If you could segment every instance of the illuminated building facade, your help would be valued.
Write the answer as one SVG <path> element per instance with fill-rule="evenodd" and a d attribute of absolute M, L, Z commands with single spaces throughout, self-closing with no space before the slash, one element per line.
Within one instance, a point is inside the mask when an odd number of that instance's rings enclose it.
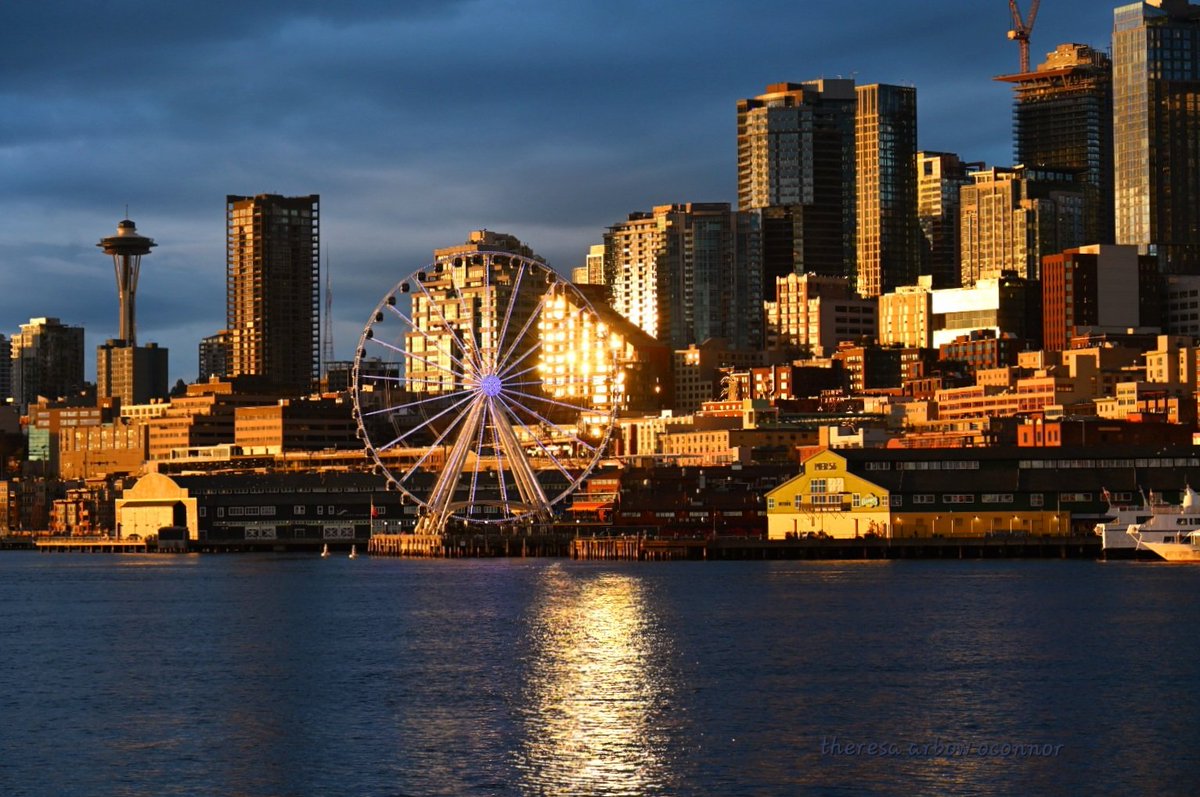
<path fill-rule="evenodd" d="M 1041 257 L 1086 244 L 1084 237 L 1084 197 L 1073 174 L 1049 172 L 1018 166 L 1013 168 L 993 168 L 972 174 L 973 184 L 961 188 L 961 286 L 968 287 L 983 279 L 996 278 L 1007 271 L 1029 279 L 1039 278 Z"/>
<path fill-rule="evenodd" d="M 857 102 L 853 80 L 835 79 L 769 85 L 764 94 L 737 102 L 738 210 L 754 212 L 760 216 L 765 283 L 790 273 L 815 273 L 853 278 L 855 271 L 855 114 Z"/>
<path fill-rule="evenodd" d="M 1113 126 L 1112 65 L 1107 55 L 1083 44 L 1061 44 L 1033 72 L 1003 76 L 996 79 L 1012 84 L 1014 92 L 1014 162 L 1035 168 L 1077 172 L 1084 199 L 1084 244 L 1109 244 L 1113 242 Z"/>
<path fill-rule="evenodd" d="M 929 348 L 932 344 L 932 299 L 933 295 L 932 280 L 931 276 L 921 276 L 915 286 L 902 286 L 878 297 L 877 324 L 877 340 L 882 345 L 897 345 L 922 348 Z"/>
<path fill-rule="evenodd" d="M 131 346 L 120 340 L 109 340 L 97 347 L 97 398 L 118 398 L 122 404 L 145 404 L 154 399 L 166 398 L 168 394 L 168 350 L 151 343 L 144 346 Z"/>
<path fill-rule="evenodd" d="M 1138 254 L 1136 246 L 1093 246 L 1068 249 L 1063 253 L 1044 257 L 1042 272 L 1043 314 L 1043 347 L 1049 351 L 1060 351 L 1070 348 L 1072 338 L 1090 331 L 1122 331 L 1140 327 L 1157 327 L 1161 326 L 1159 277 L 1156 257 Z"/>
<path fill-rule="evenodd" d="M 254 375 L 266 378 L 278 391 L 293 395 L 307 394 L 316 384 L 319 372 L 320 313 L 319 304 L 320 273 L 319 196 L 285 197 L 271 194 L 252 196 L 226 196 L 227 263 L 226 267 L 227 313 L 226 326 L 229 336 L 228 376 Z"/>
<path fill-rule="evenodd" d="M 605 236 L 605 269 L 611 276 L 613 308 L 650 335 L 676 349 L 714 337 L 726 338 L 736 347 L 752 348 L 762 345 L 762 273 L 759 219 L 756 214 L 732 211 L 727 203 L 687 203 L 658 206 L 651 211 L 630 214 L 627 221 L 611 226 Z"/>
<path fill-rule="evenodd" d="M 982 162 L 964 163 L 954 153 L 933 152 L 918 152 L 917 157 L 918 207 L 918 222 L 922 233 L 920 274 L 932 276 L 932 287 L 941 288 L 959 287 L 960 283 L 960 188 L 971 183 L 970 173 L 986 168 Z"/>
<path fill-rule="evenodd" d="M 1150 0 L 1120 6 L 1114 10 L 1113 47 L 1113 100 L 1116 243 L 1157 247 L 1162 274 L 1200 274 L 1200 170 L 1196 165 L 1195 143 L 1200 133 L 1200 8 L 1183 0 Z"/>
<path fill-rule="evenodd" d="M 842 341 L 875 340 L 877 302 L 854 294 L 845 278 L 808 274 L 800 275 L 793 274 L 775 279 L 776 300 L 765 303 L 767 330 L 767 350 L 791 352 L 796 355 L 823 357 L 834 351 Z"/>
<path fill-rule="evenodd" d="M 916 155 L 917 151 L 917 104 L 915 87 L 874 84 L 857 87 L 856 140 L 856 246 L 857 260 L 856 289 L 863 297 L 874 297 L 900 286 L 915 283 L 920 265 L 920 230 L 918 218 Z"/>
<path fill-rule="evenodd" d="M 11 340 L 12 390 L 14 401 L 22 410 L 38 400 L 39 396 L 57 398 L 77 393 L 84 386 L 84 328 L 64 325 L 56 317 L 39 317 L 21 325 L 20 330 Z"/>

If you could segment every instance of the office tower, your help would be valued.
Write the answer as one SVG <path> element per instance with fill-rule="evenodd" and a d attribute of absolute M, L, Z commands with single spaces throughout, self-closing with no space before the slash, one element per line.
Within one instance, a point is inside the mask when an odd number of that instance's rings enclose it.
<path fill-rule="evenodd" d="M 857 291 L 861 296 L 874 297 L 903 285 L 914 284 L 920 268 L 920 228 L 918 223 L 916 154 L 917 150 L 917 104 L 915 88 L 882 84 L 857 86 L 856 141 L 856 211 Z"/>
<path fill-rule="evenodd" d="M 876 300 L 861 297 L 852 290 L 845 278 L 811 274 L 801 275 L 793 274 L 775 279 L 774 300 L 764 302 L 767 327 L 767 351 L 787 353 L 793 357 L 823 357 L 831 354 L 842 341 L 874 341 L 876 334 Z"/>
<path fill-rule="evenodd" d="M 166 398 L 168 391 L 168 350 L 153 344 L 143 347 L 137 346 L 136 295 L 142 258 L 157 244 L 151 239 L 138 234 L 134 221 L 126 219 L 119 222 L 116 235 L 104 238 L 96 245 L 112 257 L 117 286 L 119 310 L 118 337 L 107 341 L 97 348 L 97 398 L 102 399 L 112 397 L 119 398 L 124 405 L 148 403 L 152 398 Z"/>
<path fill-rule="evenodd" d="M 1018 166 L 1011 168 L 995 167 L 972 174 L 973 184 L 961 188 L 961 285 L 967 288 L 982 279 L 996 278 L 1007 272 L 1029 279 L 1038 279 L 1042 257 L 1085 244 L 1083 232 L 1084 199 L 1074 174 L 1045 171 Z"/>
<path fill-rule="evenodd" d="M 265 194 L 250 197 L 229 195 L 226 201 L 227 244 L 227 328 L 230 338 L 229 376 L 256 375 L 262 377 L 277 391 L 294 395 L 307 394 L 318 379 L 320 330 L 319 289 L 319 197 L 315 195 L 293 197 Z"/>
<path fill-rule="evenodd" d="M 932 288 L 958 287 L 960 282 L 960 188 L 973 182 L 969 173 L 985 169 L 983 162 L 964 162 L 954 153 L 932 152 L 918 152 L 917 157 L 918 204 L 918 222 L 922 233 L 920 274 L 932 276 Z"/>
<path fill-rule="evenodd" d="M 231 357 L 231 337 L 228 331 L 222 330 L 215 334 L 204 338 L 200 341 L 198 349 L 198 381 L 203 382 L 215 377 L 222 379 L 227 378 L 230 374 L 229 368 Z"/>
<path fill-rule="evenodd" d="M 486 230 L 472 231 L 466 243 L 435 249 L 433 266 L 419 272 L 410 287 L 412 329 L 406 329 L 405 388 L 411 392 L 452 393 L 462 390 L 462 375 L 472 369 L 463 353 L 470 340 L 483 351 L 499 351 L 502 336 L 505 348 L 525 352 L 537 348 L 537 329 L 526 322 L 536 313 L 548 290 L 545 278 L 526 278 L 526 268 L 507 268 L 507 257 L 493 262 L 480 253 L 512 253 L 544 264 L 544 260 L 513 235 Z"/>
<path fill-rule="evenodd" d="M 57 317 L 31 318 L 11 340 L 12 379 L 14 401 L 23 411 L 40 396 L 55 399 L 79 392 L 84 386 L 84 328 L 63 325 Z"/>
<path fill-rule="evenodd" d="M 603 243 L 590 246 L 585 265 L 587 276 L 586 282 L 590 284 L 599 285 L 607 284 L 610 280 L 606 279 L 606 275 L 604 270 L 605 262 L 604 254 L 605 250 Z"/>
<path fill-rule="evenodd" d="M 853 279 L 855 271 L 855 113 L 857 102 L 853 80 L 836 79 L 773 84 L 760 96 L 737 103 L 738 210 L 756 212 L 760 217 L 765 285 L 790 273 L 814 273 Z"/>
<path fill-rule="evenodd" d="M 144 346 L 130 346 L 122 340 L 109 340 L 97 347 L 97 397 L 101 399 L 113 397 L 118 398 L 123 406 L 149 403 L 153 399 L 166 399 L 169 391 L 169 363 L 168 350 L 151 343 Z"/>
<path fill-rule="evenodd" d="M 1042 267 L 1043 322 L 1043 344 L 1046 351 L 1069 350 L 1072 337 L 1090 332 L 1123 332 L 1140 327 L 1161 327 L 1160 283 L 1156 258 L 1150 255 L 1139 255 L 1135 246 L 1090 245 L 1071 249 L 1045 258 Z"/>
<path fill-rule="evenodd" d="M 612 276 L 613 308 L 650 335 L 678 350 L 713 337 L 723 338 L 736 348 L 756 348 L 762 345 L 762 306 L 763 294 L 759 218 L 756 213 L 732 211 L 728 203 L 689 203 L 657 206 L 650 212 L 631 213 L 627 221 L 611 226 L 605 236 L 605 267 Z"/>
<path fill-rule="evenodd" d="M 895 291 L 883 294 L 877 300 L 877 340 L 880 345 L 887 346 L 898 345 L 919 348 L 930 348 L 932 344 L 932 297 L 934 288 L 931 275 L 923 275 L 918 278 L 916 285 L 898 287 Z"/>
<path fill-rule="evenodd" d="M 1039 346 L 1042 333 L 1041 318 L 1041 288 L 1040 283 L 1009 273 L 1000 276 L 981 279 L 969 287 L 932 290 L 930 310 L 932 335 L 931 347 L 938 348 L 974 331 L 990 330 L 998 336 L 1006 333 L 1035 342 Z"/>
<path fill-rule="evenodd" d="M 1088 244 L 1113 242 L 1113 191 L 1112 64 L 1107 56 L 1085 44 L 1060 44 L 1034 72 L 1002 76 L 996 79 L 1012 84 L 1014 92 L 1014 162 L 1034 168 L 1078 172 L 1085 199 L 1084 237 Z"/>
<path fill-rule="evenodd" d="M 545 259 L 537 254 L 528 246 L 512 235 L 484 229 L 470 232 L 467 241 L 461 244 L 435 249 L 434 256 L 436 261 L 447 262 L 457 256 L 479 252 L 504 252 L 521 255 L 545 264 Z"/>
<path fill-rule="evenodd" d="M 12 396 L 12 374 L 11 341 L 7 336 L 0 334 L 0 405 Z"/>
<path fill-rule="evenodd" d="M 1163 274 L 1200 274 L 1200 170 L 1197 166 L 1196 141 L 1200 134 L 1200 8 L 1181 0 L 1151 0 L 1120 6 L 1114 10 L 1113 49 L 1113 75 L 1116 243 L 1156 247 Z"/>

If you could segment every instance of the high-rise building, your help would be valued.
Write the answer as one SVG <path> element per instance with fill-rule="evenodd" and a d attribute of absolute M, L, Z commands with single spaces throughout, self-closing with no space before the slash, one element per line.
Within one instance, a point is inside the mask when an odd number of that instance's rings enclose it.
<path fill-rule="evenodd" d="M 1011 168 L 995 167 L 972 174 L 973 184 L 961 188 L 961 285 L 967 288 L 982 279 L 997 278 L 1007 272 L 1029 279 L 1038 279 L 1042 257 L 1085 244 L 1083 231 L 1084 201 L 1075 174 L 1044 171 L 1019 166 Z"/>
<path fill-rule="evenodd" d="M 1042 268 L 1043 344 L 1047 351 L 1068 350 L 1072 337 L 1090 332 L 1124 332 L 1132 328 L 1161 326 L 1160 284 L 1156 259 L 1148 254 L 1140 256 L 1135 246 L 1088 245 L 1045 257 Z"/>
<path fill-rule="evenodd" d="M 918 222 L 917 179 L 917 105 L 916 88 L 882 84 L 857 86 L 856 141 L 856 212 L 857 292 L 864 297 L 874 297 L 900 286 L 914 284 L 920 268 L 920 228 Z"/>
<path fill-rule="evenodd" d="M 1028 167 L 1077 173 L 1085 201 L 1084 238 L 1088 244 L 1107 244 L 1113 242 L 1113 145 L 1112 64 L 1108 57 L 1086 44 L 1060 44 L 1034 72 L 997 77 L 1002 81 L 1011 83 L 1014 90 L 1014 162 Z"/>
<path fill-rule="evenodd" d="M 777 278 L 774 288 L 775 299 L 764 303 L 767 327 L 767 350 L 805 357 L 824 357 L 832 353 L 840 343 L 847 341 L 857 342 L 872 341 L 876 338 L 876 300 L 861 297 L 851 289 L 846 278 L 814 275 L 793 275 Z"/>
<path fill-rule="evenodd" d="M 959 287 L 960 283 L 960 188 L 971 183 L 970 173 L 987 168 L 982 162 L 964 162 L 954 153 L 932 152 L 918 152 L 917 157 L 918 204 L 918 221 L 924 239 L 921 246 L 921 275 L 931 275 L 933 288 Z"/>
<path fill-rule="evenodd" d="M 52 399 L 73 395 L 84 387 L 84 328 L 63 325 L 57 317 L 31 318 L 11 340 L 11 351 L 13 390 L 14 401 L 23 411 L 41 396 Z"/>
<path fill-rule="evenodd" d="M 147 404 L 153 399 L 166 399 L 169 389 L 169 367 L 168 350 L 151 343 L 144 346 L 130 346 L 124 340 L 109 340 L 97 347 L 97 397 L 101 399 L 113 397 L 120 399 L 122 405 Z"/>
<path fill-rule="evenodd" d="M 142 259 L 156 244 L 153 240 L 137 233 L 134 221 L 126 219 L 119 222 L 116 235 L 104 238 L 97 245 L 112 257 L 118 292 L 119 312 L 118 337 L 107 341 L 97 348 L 97 395 L 98 399 L 119 398 L 124 405 L 148 403 L 151 399 L 168 397 L 168 350 L 153 344 L 143 347 L 137 346 L 136 295 Z"/>
<path fill-rule="evenodd" d="M 1182 0 L 1149 0 L 1121 6 L 1114 10 L 1113 49 L 1113 95 L 1116 243 L 1156 247 L 1163 274 L 1200 274 L 1200 170 L 1197 166 L 1196 141 L 1200 134 L 1200 8 Z"/>
<path fill-rule="evenodd" d="M 548 291 L 545 279 L 524 279 L 525 266 L 508 267 L 508 259 L 493 260 L 486 253 L 509 253 L 543 263 L 544 259 L 513 235 L 486 230 L 472 231 L 466 243 L 433 250 L 435 261 L 430 268 L 419 272 L 411 286 L 411 311 L 412 329 L 406 332 L 405 387 L 414 393 L 453 393 L 462 389 L 462 375 L 471 369 L 470 359 L 462 354 L 471 341 L 483 352 L 528 352 L 537 348 L 537 330 L 526 323 L 537 313 Z"/>
<path fill-rule="evenodd" d="M 296 197 L 262 194 L 253 197 L 228 195 L 226 202 L 227 244 L 227 327 L 230 338 L 229 376 L 252 375 L 263 377 L 280 392 L 296 395 L 309 393 L 319 377 L 320 314 L 320 276 L 319 197 L 315 195 Z"/>
<path fill-rule="evenodd" d="M 204 338 L 200 341 L 198 349 L 198 381 L 205 382 L 214 377 L 224 379 L 230 377 L 231 345 L 231 336 L 227 330 L 221 330 L 215 334 Z"/>
<path fill-rule="evenodd" d="M 931 275 L 921 275 L 915 285 L 898 287 L 895 291 L 878 296 L 877 325 L 877 339 L 880 345 L 930 348 L 932 344 L 932 298 L 934 289 Z"/>
<path fill-rule="evenodd" d="M 790 273 L 814 273 L 853 279 L 855 268 L 855 114 L 857 102 L 853 80 L 835 79 L 769 85 L 764 94 L 737 103 L 738 210 L 756 212 L 760 217 L 765 285 Z"/>
<path fill-rule="evenodd" d="M 12 373 L 11 342 L 7 336 L 0 334 L 0 405 L 12 396 Z"/>
<path fill-rule="evenodd" d="M 678 350 L 715 336 L 726 339 L 736 348 L 756 348 L 762 345 L 762 307 L 763 293 L 759 217 L 756 213 L 732 211 L 728 203 L 689 203 L 658 206 L 651 212 L 631 213 L 627 221 L 611 226 L 605 236 L 605 269 L 612 274 L 613 308 L 650 335 Z"/>

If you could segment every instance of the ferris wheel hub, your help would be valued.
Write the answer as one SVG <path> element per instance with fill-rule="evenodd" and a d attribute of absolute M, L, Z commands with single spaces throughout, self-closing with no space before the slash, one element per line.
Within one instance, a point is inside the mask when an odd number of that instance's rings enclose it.
<path fill-rule="evenodd" d="M 480 383 L 480 388 L 485 395 L 489 397 L 494 397 L 500 394 L 503 388 L 503 384 L 501 378 L 495 374 L 490 374 L 483 377 Z"/>

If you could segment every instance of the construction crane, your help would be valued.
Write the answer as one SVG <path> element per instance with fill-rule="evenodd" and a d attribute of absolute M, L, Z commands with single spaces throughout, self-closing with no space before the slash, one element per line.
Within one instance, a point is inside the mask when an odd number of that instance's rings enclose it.
<path fill-rule="evenodd" d="M 1013 22 L 1013 29 L 1009 30 L 1007 35 L 1009 39 L 1017 41 L 1020 49 L 1020 66 L 1022 74 L 1030 72 L 1029 40 L 1033 29 L 1041 0 L 1033 0 L 1027 19 L 1023 19 L 1017 4 L 1016 0 L 1009 0 L 1009 7 Z"/>

